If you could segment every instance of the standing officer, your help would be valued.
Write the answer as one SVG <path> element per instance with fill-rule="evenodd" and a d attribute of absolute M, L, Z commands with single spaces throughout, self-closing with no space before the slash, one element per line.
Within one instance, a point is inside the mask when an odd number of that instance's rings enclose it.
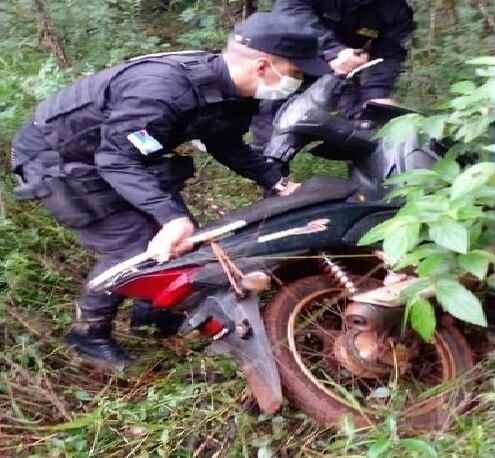
<path fill-rule="evenodd" d="M 223 55 L 200 53 L 157 54 L 137 58 L 80 80 L 44 101 L 37 108 L 33 119 L 26 123 L 13 142 L 13 168 L 21 183 L 14 192 L 22 199 L 39 199 L 60 223 L 75 230 L 84 246 L 97 252 L 99 259 L 89 275 L 89 280 L 112 266 L 144 250 L 155 259 L 178 255 L 192 248 L 186 240 L 194 232 L 194 224 L 180 194 L 184 180 L 195 173 L 190 158 L 174 155 L 171 149 L 186 141 L 198 138 L 216 159 L 238 173 L 253 180 L 266 189 L 288 195 L 297 185 L 292 183 L 284 187 L 280 172 L 261 155 L 251 150 L 242 140 L 258 104 L 253 98 L 284 98 L 296 91 L 304 74 L 319 76 L 328 70 L 326 63 L 317 56 L 317 41 L 313 31 L 292 27 L 290 18 L 260 12 L 252 16 L 236 30 Z M 77 315 L 66 341 L 78 352 L 109 365 L 126 366 L 130 359 L 111 337 L 112 322 L 122 298 L 115 295 L 95 294 L 84 290 L 77 304 Z M 142 309 L 136 318 L 142 320 Z"/>
<path fill-rule="evenodd" d="M 275 0 L 273 12 L 290 16 L 296 18 L 300 23 L 311 26 L 319 34 L 319 51 L 335 74 L 345 75 L 372 59 L 383 58 L 383 62 L 372 67 L 361 74 L 359 90 L 346 96 L 341 102 L 340 112 L 349 118 L 360 112 L 367 101 L 374 101 L 384 103 L 393 103 L 390 97 L 411 43 L 412 34 L 414 30 L 413 12 L 406 0 Z M 260 114 L 254 118 L 252 126 L 253 136 L 252 147 L 262 151 L 271 134 L 273 117 L 281 104 L 277 102 L 263 102 L 260 108 Z"/>

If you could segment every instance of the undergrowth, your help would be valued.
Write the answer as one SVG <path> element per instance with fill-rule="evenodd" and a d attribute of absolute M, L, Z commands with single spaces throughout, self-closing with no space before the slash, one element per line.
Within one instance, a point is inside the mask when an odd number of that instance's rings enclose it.
<path fill-rule="evenodd" d="M 83 250 L 71 232 L 57 225 L 40 206 L 15 203 L 9 193 L 8 152 L 11 137 L 29 114 L 37 100 L 80 75 L 136 54 L 174 49 L 170 43 L 182 36 L 180 48 L 218 43 L 223 36 L 215 27 L 211 2 L 206 2 L 208 16 L 200 20 L 201 4 L 182 0 L 152 4 L 154 9 L 142 17 L 147 1 L 49 1 L 56 27 L 74 64 L 69 70 L 60 70 L 48 52 L 40 49 L 31 1 L 17 0 L 0 5 L 2 35 L 0 58 L 0 171 L 0 232 L 0 457 L 64 457 L 111 456 L 163 457 L 334 457 L 341 456 L 396 457 L 413 456 L 491 457 L 495 455 L 495 368 L 488 361 L 468 374 L 473 396 L 463 415 L 455 418 L 452 426 L 413 438 L 402 437 L 397 431 L 394 413 L 381 425 L 361 431 L 348 422 L 340 431 L 321 429 L 304 415 L 285 403 L 282 412 L 274 417 L 258 413 L 250 404 L 242 375 L 231 359 L 205 356 L 203 342 L 133 336 L 128 332 L 128 304 L 121 307 L 116 325 L 118 340 L 140 360 L 129 373 L 105 374 L 79 360 L 62 342 L 73 313 L 73 305 L 80 283 L 92 262 L 92 255 Z M 478 42 L 482 27 L 472 19 L 474 10 L 466 4 L 462 9 L 464 21 L 455 25 L 463 34 L 448 42 L 450 29 L 439 31 L 441 42 L 450 46 L 426 49 L 424 34 L 408 68 L 412 71 L 404 76 L 400 93 L 410 106 L 429 106 L 439 98 L 452 72 Z M 188 186 L 186 196 L 196 216 L 203 222 L 214 220 L 260 196 L 256 186 L 231 174 L 203 154 L 195 153 L 198 175 Z M 298 181 L 315 173 L 344 175 L 344 167 L 301 155 L 296 160 L 292 174 Z M 436 67 L 443 69 L 438 78 L 429 78 Z M 482 40 L 483 46 L 492 46 L 491 36 Z M 439 67 L 435 59 L 445 59 L 447 64 Z M 423 29 L 427 18 L 422 4 Z M 179 12 L 190 10 L 180 21 Z"/>

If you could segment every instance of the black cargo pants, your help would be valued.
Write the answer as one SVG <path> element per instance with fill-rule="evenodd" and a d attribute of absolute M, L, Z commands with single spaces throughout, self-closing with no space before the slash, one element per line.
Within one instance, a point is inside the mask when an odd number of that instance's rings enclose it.
<path fill-rule="evenodd" d="M 88 281 L 97 276 L 109 268 L 125 260 L 146 250 L 148 243 L 160 228 L 153 219 L 145 214 L 136 210 L 130 210 L 112 214 L 83 228 L 72 228 L 85 248 L 96 252 L 98 258 L 88 275 Z M 122 302 L 122 298 L 116 295 L 90 293 L 83 287 L 77 304 L 81 310 L 98 316 L 100 310 L 102 314 L 110 314 L 115 313 L 118 305 Z M 22 170 L 24 178 L 27 183 L 32 183 L 39 179 L 40 171 L 39 160 L 35 158 L 23 165 Z"/>
<path fill-rule="evenodd" d="M 71 227 L 76 233 L 82 244 L 88 249 L 96 252 L 98 259 L 88 275 L 88 281 L 97 276 L 109 268 L 125 260 L 146 250 L 148 243 L 159 230 L 159 226 L 152 217 L 129 206 L 125 206 L 125 210 L 111 214 L 86 226 L 77 228 Z M 21 175 L 24 182 L 28 184 L 37 184 L 46 176 L 55 176 L 61 167 L 70 169 L 74 163 L 62 165 L 53 161 L 54 152 L 46 142 L 37 128 L 29 121 L 24 126 L 14 142 L 14 149 L 13 153 L 17 156 L 14 160 L 24 159 L 22 167 L 15 171 Z M 124 298 L 111 294 L 100 294 L 90 293 L 83 285 L 78 305 L 82 311 L 96 316 L 114 314 Z M 182 199 L 178 191 L 175 199 Z M 39 198 L 42 204 L 45 199 Z M 27 162 L 25 157 L 31 157 Z"/>

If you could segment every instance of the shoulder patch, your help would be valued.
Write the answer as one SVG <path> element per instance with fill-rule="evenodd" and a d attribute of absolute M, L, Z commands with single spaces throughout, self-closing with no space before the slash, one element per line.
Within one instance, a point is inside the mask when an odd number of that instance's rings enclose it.
<path fill-rule="evenodd" d="M 156 152 L 163 149 L 163 145 L 157 140 L 153 136 L 149 135 L 146 129 L 143 129 L 138 131 L 130 133 L 127 138 L 132 144 L 134 146 L 139 150 L 141 154 L 146 155 Z"/>

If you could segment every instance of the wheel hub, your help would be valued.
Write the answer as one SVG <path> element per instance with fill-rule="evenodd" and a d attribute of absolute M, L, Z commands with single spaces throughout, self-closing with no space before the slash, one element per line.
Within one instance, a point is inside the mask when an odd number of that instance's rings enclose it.
<path fill-rule="evenodd" d="M 375 379 L 380 378 L 390 373 L 391 367 L 382 363 L 379 359 L 380 353 L 380 345 L 376 332 L 359 332 L 354 330 L 350 330 L 340 335 L 334 342 L 333 351 L 335 357 L 342 366 L 354 375 L 359 377 Z"/>

